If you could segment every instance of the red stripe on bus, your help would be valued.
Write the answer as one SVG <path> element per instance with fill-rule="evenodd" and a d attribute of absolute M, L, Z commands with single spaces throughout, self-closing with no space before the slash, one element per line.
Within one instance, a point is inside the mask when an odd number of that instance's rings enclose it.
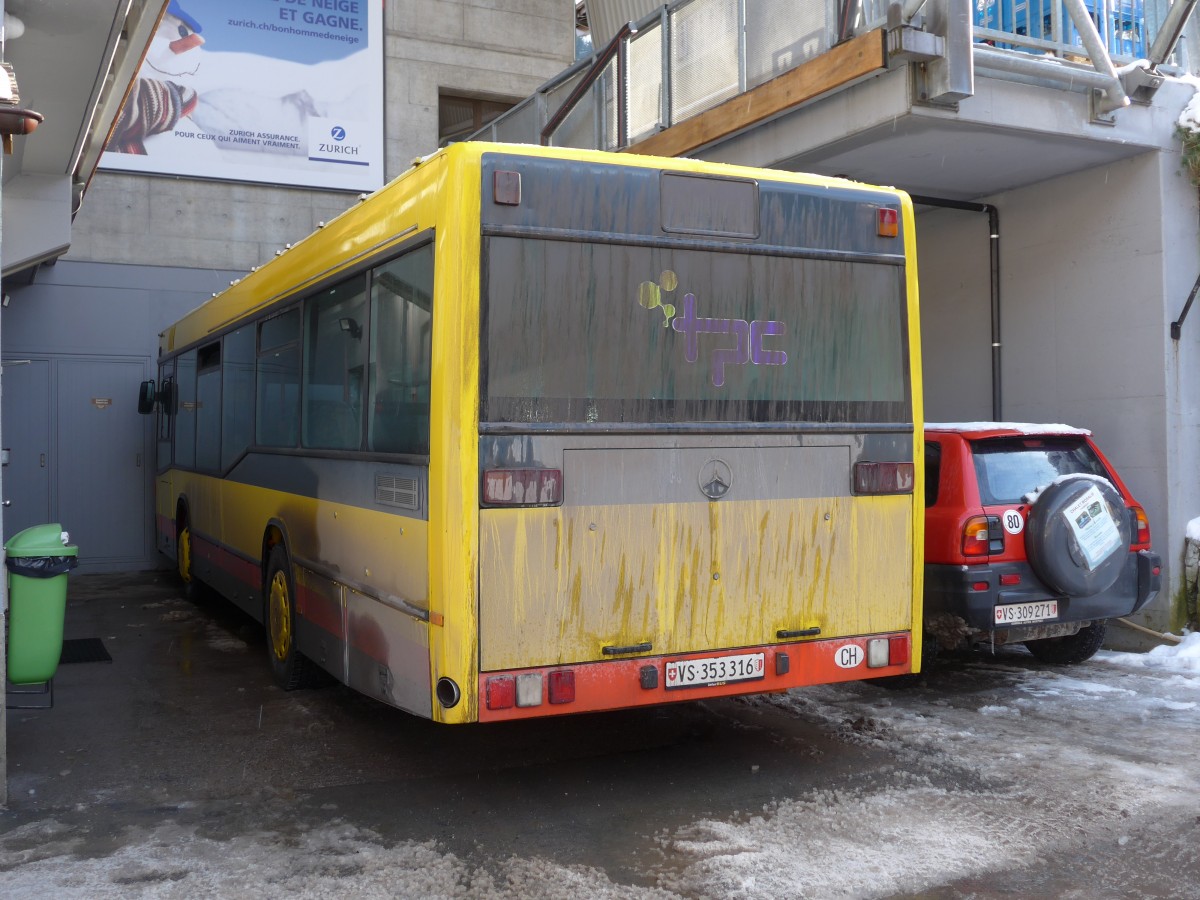
<path fill-rule="evenodd" d="M 481 673 L 478 688 L 479 721 L 497 721 L 619 709 L 719 697 L 777 692 L 799 687 L 905 674 L 912 670 L 909 664 L 868 669 L 865 661 L 867 640 L 894 637 L 911 638 L 906 632 L 780 645 L 770 645 L 717 652 L 708 652 Z M 544 691 L 542 705 L 492 710 L 487 708 L 487 682 L 489 678 L 537 673 L 543 674 L 543 688 L 550 672 L 572 670 L 575 675 L 575 702 L 550 705 Z M 714 658 L 759 653 L 764 653 L 764 677 L 756 680 L 731 682 L 709 687 L 664 688 L 667 662 Z M 840 652 L 851 645 L 858 647 L 859 664 L 845 669 L 836 662 Z M 642 669 L 651 666 L 656 670 L 657 686 L 651 689 L 642 688 Z M 780 675 L 776 658 L 784 654 L 788 656 L 787 672 Z"/>
<path fill-rule="evenodd" d="M 345 631 L 340 601 L 326 596 L 302 584 L 296 584 L 296 613 L 308 621 L 328 632 L 340 640 L 345 641 Z"/>
<path fill-rule="evenodd" d="M 262 573 L 258 564 L 242 557 L 202 536 L 192 533 L 192 552 L 195 558 L 208 561 L 256 592 L 262 588 Z"/>

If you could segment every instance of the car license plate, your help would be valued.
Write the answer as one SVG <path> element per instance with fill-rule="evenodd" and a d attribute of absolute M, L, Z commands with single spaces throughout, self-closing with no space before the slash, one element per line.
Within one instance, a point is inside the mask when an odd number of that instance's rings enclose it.
<path fill-rule="evenodd" d="M 995 624 L 1018 624 L 1050 620 L 1058 617 L 1058 605 L 1057 600 L 1001 605 L 996 605 L 995 610 Z"/>
<path fill-rule="evenodd" d="M 731 682 L 758 680 L 764 677 L 765 653 L 756 653 L 707 658 L 699 658 L 667 662 L 665 669 L 665 689 L 716 686 Z"/>

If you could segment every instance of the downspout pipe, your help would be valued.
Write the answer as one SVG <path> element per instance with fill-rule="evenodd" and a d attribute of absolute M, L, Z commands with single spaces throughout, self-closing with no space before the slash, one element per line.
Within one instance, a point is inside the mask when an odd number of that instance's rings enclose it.
<path fill-rule="evenodd" d="M 1003 421 L 1002 404 L 1002 367 L 1000 264 L 1000 234 L 998 209 L 993 205 L 910 194 L 913 204 L 973 212 L 987 213 L 988 219 L 989 237 L 991 348 L 992 421 Z"/>

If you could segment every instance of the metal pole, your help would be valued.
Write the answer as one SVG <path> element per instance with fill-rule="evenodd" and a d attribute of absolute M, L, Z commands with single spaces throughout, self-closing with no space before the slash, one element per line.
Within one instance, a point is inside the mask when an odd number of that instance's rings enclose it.
<path fill-rule="evenodd" d="M 1106 47 L 1101 39 L 1096 27 L 1082 0 L 1063 0 L 1066 8 L 1079 33 L 1093 65 L 1097 71 L 1111 80 L 1111 84 L 1103 89 L 1106 97 L 1105 103 L 1099 105 L 1099 112 L 1108 112 L 1129 106 L 1130 100 L 1121 84 Z"/>
<path fill-rule="evenodd" d="M 1165 62 L 1174 51 L 1196 7 L 1198 0 L 1174 0 L 1149 52 L 1148 58 L 1152 65 L 1157 66 Z"/>

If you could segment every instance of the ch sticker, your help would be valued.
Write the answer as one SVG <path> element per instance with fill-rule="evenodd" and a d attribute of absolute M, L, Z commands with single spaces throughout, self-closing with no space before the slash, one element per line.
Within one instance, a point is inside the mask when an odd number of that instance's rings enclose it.
<path fill-rule="evenodd" d="M 856 668 L 861 665 L 864 659 L 864 652 L 862 648 L 856 644 L 847 644 L 840 647 L 835 650 L 835 662 L 840 668 L 847 669 L 851 669 Z"/>

